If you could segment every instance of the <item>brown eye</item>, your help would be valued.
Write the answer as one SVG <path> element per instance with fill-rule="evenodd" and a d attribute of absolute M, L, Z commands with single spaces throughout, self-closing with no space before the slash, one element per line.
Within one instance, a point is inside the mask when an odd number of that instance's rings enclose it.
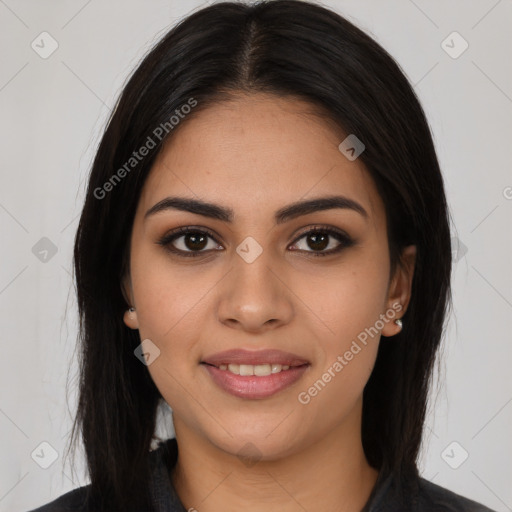
<path fill-rule="evenodd" d="M 158 241 L 158 244 L 163 246 L 169 251 L 178 255 L 187 257 L 191 256 L 193 257 L 198 256 L 211 250 L 218 250 L 220 246 L 211 232 L 200 229 L 184 227 L 165 235 L 162 239 Z"/>
<path fill-rule="evenodd" d="M 305 243 L 297 249 L 292 249 L 310 253 L 315 256 L 324 256 L 340 252 L 344 248 L 351 246 L 354 242 L 348 235 L 340 231 L 329 228 L 315 227 L 315 228 L 303 234 L 295 241 L 294 245 L 297 246 L 300 240 L 305 239 Z"/>
<path fill-rule="evenodd" d="M 204 249 L 206 247 L 208 240 L 208 236 L 203 234 L 197 233 L 190 233 L 178 238 L 183 238 L 184 242 L 183 243 L 187 249 L 189 249 L 193 251 L 200 250 Z"/>
<path fill-rule="evenodd" d="M 324 233 L 320 233 L 314 232 L 316 233 L 311 233 L 306 236 L 307 243 L 310 248 L 316 251 L 322 251 L 328 247 L 331 236 Z"/>

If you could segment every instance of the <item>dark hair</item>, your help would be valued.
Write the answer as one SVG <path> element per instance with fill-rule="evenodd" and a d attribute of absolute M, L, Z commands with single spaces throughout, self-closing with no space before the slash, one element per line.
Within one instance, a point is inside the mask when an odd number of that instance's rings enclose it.
<path fill-rule="evenodd" d="M 393 471 L 400 479 L 418 479 L 417 463 L 433 369 L 450 299 L 451 254 L 449 220 L 441 174 L 427 120 L 413 89 L 392 57 L 366 34 L 339 15 L 319 5 L 297 0 L 277 0 L 252 4 L 218 3 L 193 13 L 166 34 L 142 61 L 127 83 L 112 114 L 94 160 L 74 248 L 74 259 L 80 321 L 80 392 L 72 439 L 81 431 L 91 480 L 91 496 L 97 510 L 152 509 L 149 500 L 149 449 L 155 432 L 157 408 L 162 398 L 147 369 L 133 354 L 140 341 L 139 334 L 124 325 L 122 316 L 128 305 L 120 286 L 129 261 L 129 239 L 140 192 L 162 144 L 185 123 L 210 105 L 234 98 L 241 93 L 262 93 L 304 100 L 348 134 L 355 134 L 367 147 L 360 157 L 376 184 L 385 204 L 392 269 L 399 263 L 400 249 L 412 243 L 418 247 L 410 304 L 404 316 L 403 331 L 380 345 L 374 370 L 363 392 L 362 444 L 369 463 L 386 475 Z M 156 146 L 129 171 L 125 164 L 150 137 Z M 174 130 L 168 120 L 192 99 L 198 103 Z M 156 137 L 155 128 L 165 126 L 168 136 Z"/>

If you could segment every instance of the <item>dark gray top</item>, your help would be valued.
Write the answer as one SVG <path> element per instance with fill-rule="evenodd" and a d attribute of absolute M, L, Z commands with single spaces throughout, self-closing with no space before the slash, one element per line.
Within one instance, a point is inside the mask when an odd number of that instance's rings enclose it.
<path fill-rule="evenodd" d="M 414 491 L 406 490 L 398 485 L 392 474 L 385 477 L 380 475 L 366 504 L 361 512 L 495 512 L 490 509 L 474 501 L 468 499 L 422 478 L 419 479 L 417 487 Z M 155 508 L 158 512 L 187 512 L 176 493 L 169 475 L 169 470 L 176 461 L 177 451 L 177 446 L 175 438 L 160 442 L 157 449 L 150 452 L 150 456 L 152 471 L 151 494 Z M 84 506 L 85 498 L 89 485 L 70 491 L 52 502 L 29 512 L 93 512 Z M 163 447 L 164 443 L 170 451 L 172 460 L 165 460 Z"/>

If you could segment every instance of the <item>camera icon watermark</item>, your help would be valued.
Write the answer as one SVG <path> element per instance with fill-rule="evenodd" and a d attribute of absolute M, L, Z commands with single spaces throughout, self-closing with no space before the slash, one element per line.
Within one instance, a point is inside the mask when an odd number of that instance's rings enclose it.
<path fill-rule="evenodd" d="M 441 42 L 441 48 L 453 59 L 457 59 L 467 50 L 469 46 L 468 42 L 464 39 L 460 33 L 453 31 Z"/>
<path fill-rule="evenodd" d="M 248 263 L 252 263 L 262 254 L 263 250 L 262 246 L 251 236 L 247 237 L 237 246 L 236 251 L 242 259 Z"/>
<path fill-rule="evenodd" d="M 465 256 L 468 251 L 468 247 L 464 244 L 462 242 L 459 238 L 455 237 L 451 237 L 451 247 L 452 257 L 453 263 L 457 263 L 459 261 Z"/>
<path fill-rule="evenodd" d="M 52 241 L 46 237 L 42 237 L 32 248 L 32 253 L 43 263 L 47 263 L 57 253 L 58 249 L 56 245 Z"/>
<path fill-rule="evenodd" d="M 148 366 L 154 362 L 160 355 L 160 349 L 149 339 L 145 339 L 137 347 L 134 351 L 135 356 L 145 365 Z"/>
<path fill-rule="evenodd" d="M 338 147 L 339 150 L 348 160 L 353 161 L 357 159 L 365 150 L 365 145 L 355 134 L 351 134 L 341 142 Z"/>
<path fill-rule="evenodd" d="M 249 468 L 255 465 L 263 457 L 260 451 L 252 442 L 248 442 L 237 452 L 237 456 L 244 465 Z"/>
<path fill-rule="evenodd" d="M 31 453 L 31 458 L 43 469 L 48 469 L 58 458 L 58 452 L 47 442 L 43 440 Z"/>
<path fill-rule="evenodd" d="M 456 441 L 452 441 L 441 453 L 441 458 L 453 469 L 457 469 L 466 461 L 470 454 Z"/>
<path fill-rule="evenodd" d="M 56 39 L 54 39 L 47 31 L 43 31 L 32 41 L 31 46 L 34 51 L 43 59 L 47 59 L 58 49 L 59 45 Z"/>

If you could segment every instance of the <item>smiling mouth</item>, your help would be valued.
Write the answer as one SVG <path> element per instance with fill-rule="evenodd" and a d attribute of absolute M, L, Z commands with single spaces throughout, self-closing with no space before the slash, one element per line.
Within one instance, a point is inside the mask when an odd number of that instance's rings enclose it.
<path fill-rule="evenodd" d="M 265 377 L 273 374 L 277 374 L 288 370 L 291 368 L 295 368 L 303 366 L 308 366 L 308 362 L 300 365 L 284 365 L 276 363 L 268 363 L 252 365 L 253 364 L 235 364 L 235 363 L 215 365 L 203 362 L 203 364 L 215 367 L 223 371 L 229 372 L 235 375 L 244 376 L 250 376 Z"/>
<path fill-rule="evenodd" d="M 228 363 L 218 363 L 218 367 L 211 363 L 203 362 L 199 365 L 204 368 L 217 387 L 229 394 L 244 399 L 265 399 L 277 394 L 296 383 L 303 376 L 311 365 L 307 363 L 290 365 L 274 363 L 248 364 Z"/>
<path fill-rule="evenodd" d="M 293 385 L 305 375 L 311 365 L 309 360 L 300 355 L 280 350 L 269 348 L 257 350 L 249 350 L 242 348 L 237 348 L 204 356 L 200 364 L 217 387 L 227 393 L 243 399 L 265 399 L 277 394 Z"/>

